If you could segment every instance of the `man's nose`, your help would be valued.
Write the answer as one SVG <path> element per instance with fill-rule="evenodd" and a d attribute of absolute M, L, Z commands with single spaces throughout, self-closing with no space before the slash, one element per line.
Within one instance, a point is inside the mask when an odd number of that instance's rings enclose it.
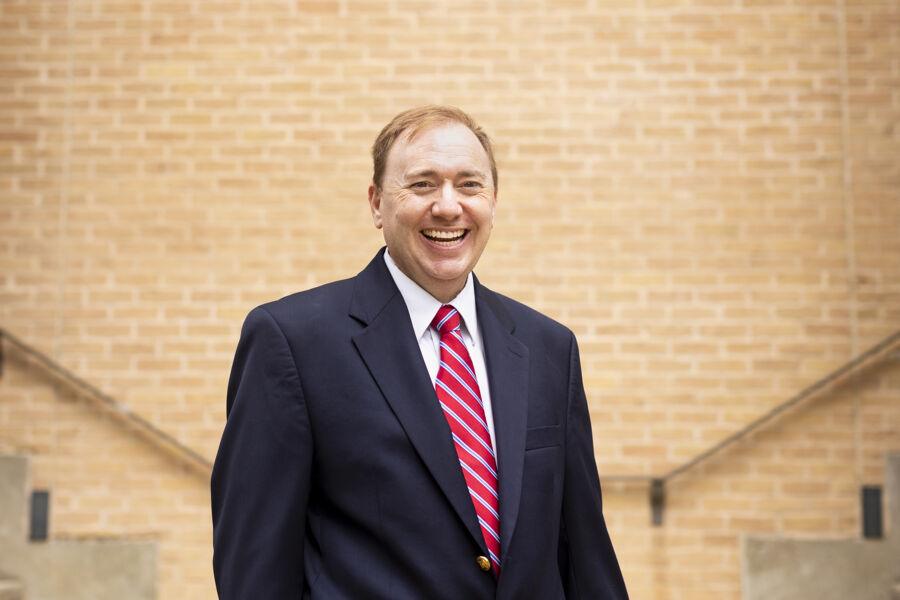
<path fill-rule="evenodd" d="M 459 216 L 462 212 L 462 208 L 459 201 L 458 192 L 451 181 L 447 181 L 442 184 L 439 196 L 432 207 L 432 215 L 444 219 L 453 219 Z"/>

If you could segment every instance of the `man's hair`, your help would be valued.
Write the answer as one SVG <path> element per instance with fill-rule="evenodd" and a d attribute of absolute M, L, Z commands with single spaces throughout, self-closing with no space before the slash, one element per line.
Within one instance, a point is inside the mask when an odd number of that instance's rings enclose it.
<path fill-rule="evenodd" d="M 478 139 L 485 151 L 489 160 L 494 188 L 498 189 L 498 175 L 490 138 L 474 119 L 459 108 L 443 105 L 427 105 L 406 110 L 398 114 L 381 130 L 372 147 L 372 154 L 374 167 L 373 184 L 380 189 L 382 184 L 388 153 L 398 138 L 403 134 L 409 141 L 424 130 L 434 126 L 453 122 L 457 122 L 467 127 Z"/>

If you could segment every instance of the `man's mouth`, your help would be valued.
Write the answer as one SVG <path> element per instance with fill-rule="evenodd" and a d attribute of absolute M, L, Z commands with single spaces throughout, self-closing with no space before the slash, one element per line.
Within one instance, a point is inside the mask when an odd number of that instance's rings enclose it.
<path fill-rule="evenodd" d="M 430 241 L 441 244 L 452 244 L 461 240 L 467 235 L 468 229 L 441 230 L 435 229 L 426 229 L 421 231 L 422 235 Z"/>

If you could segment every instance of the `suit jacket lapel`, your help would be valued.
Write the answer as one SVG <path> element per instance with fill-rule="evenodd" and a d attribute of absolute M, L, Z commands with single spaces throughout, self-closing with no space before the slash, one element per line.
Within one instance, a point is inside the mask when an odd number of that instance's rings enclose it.
<path fill-rule="evenodd" d="M 408 310 L 385 265 L 382 250 L 356 279 L 350 315 L 369 326 L 353 338 L 353 342 L 415 449 L 473 537 L 484 550 L 484 542 L 451 438 L 449 427 L 440 408 L 410 322 Z"/>
<path fill-rule="evenodd" d="M 522 485 L 527 419 L 529 358 L 528 348 L 512 335 L 515 325 L 497 298 L 476 280 L 476 303 L 480 330 L 484 344 L 494 422 L 498 459 L 500 499 L 501 552 L 505 555 L 513 535 L 519 510 Z"/>

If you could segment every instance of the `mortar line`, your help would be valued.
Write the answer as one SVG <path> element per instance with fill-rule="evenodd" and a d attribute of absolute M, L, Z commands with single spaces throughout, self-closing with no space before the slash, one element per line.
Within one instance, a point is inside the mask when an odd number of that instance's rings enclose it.
<path fill-rule="evenodd" d="M 54 359 L 62 361 L 62 342 L 64 327 L 64 317 L 68 256 L 66 249 L 68 242 L 67 224 L 69 192 L 71 184 L 71 169 L 70 160 L 72 148 L 72 93 L 74 62 L 72 47 L 73 11 L 73 3 L 77 0 L 69 0 L 67 4 L 66 21 L 66 43 L 67 47 L 63 118 L 63 135 L 61 165 L 61 176 L 59 194 L 59 207 L 57 216 L 56 259 L 58 271 L 55 334 L 51 347 Z"/>
<path fill-rule="evenodd" d="M 848 100 L 849 86 L 847 34 L 846 0 L 837 0 L 837 20 L 838 32 L 841 128 L 842 187 L 841 192 L 844 218 L 845 250 L 848 287 L 848 302 L 850 333 L 850 353 L 852 357 L 858 354 L 859 334 L 858 279 L 855 238 L 855 209 L 852 188 L 852 167 L 849 155 L 849 104 Z M 853 423 L 855 476 L 857 487 L 862 486 L 862 439 L 861 406 L 858 394 L 853 395 Z"/>
<path fill-rule="evenodd" d="M 62 126 L 63 132 L 59 202 L 56 239 L 57 243 L 57 299 L 55 329 L 51 349 L 52 355 L 56 361 L 62 362 L 63 350 L 63 336 L 65 328 L 65 303 L 68 256 L 66 249 L 68 245 L 67 232 L 69 190 L 71 185 L 71 167 L 70 162 L 72 147 L 72 91 L 74 67 L 73 39 L 74 10 L 73 5 L 76 0 L 68 0 L 66 7 L 66 63 L 63 120 Z M 56 451 L 62 447 L 57 433 L 53 441 Z M 59 396 L 62 392 L 54 386 L 54 394 Z M 59 474 L 51 471 L 51 476 L 55 481 Z M 51 528 L 50 535 L 55 535 Z"/>

